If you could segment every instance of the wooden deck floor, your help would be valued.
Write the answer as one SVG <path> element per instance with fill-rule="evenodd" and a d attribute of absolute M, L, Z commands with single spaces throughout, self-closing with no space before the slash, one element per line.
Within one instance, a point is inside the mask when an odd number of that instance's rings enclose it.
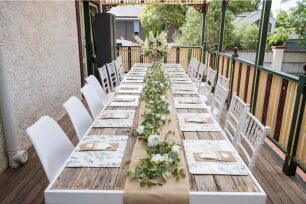
<path fill-rule="evenodd" d="M 48 181 L 34 148 L 29 148 L 29 160 L 25 165 L 17 169 L 7 169 L 0 177 L 0 203 L 12 203 L 16 204 L 25 203 L 44 203 L 44 191 L 48 183 Z M 261 156 L 257 161 L 254 173 L 256 177 L 268 195 L 267 203 L 273 203 L 277 204 L 284 203 L 306 203 L 306 199 L 305 184 L 303 188 L 298 185 L 295 177 L 287 177 L 282 171 L 281 166 L 278 160 L 271 155 L 269 147 L 265 146 L 261 152 Z M 77 142 L 77 136 L 67 115 L 58 122 L 75 145 Z"/>

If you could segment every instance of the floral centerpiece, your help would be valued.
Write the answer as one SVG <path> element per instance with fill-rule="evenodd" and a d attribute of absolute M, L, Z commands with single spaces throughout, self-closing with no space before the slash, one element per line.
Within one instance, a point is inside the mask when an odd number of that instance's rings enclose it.
<path fill-rule="evenodd" d="M 159 32 L 155 32 L 149 31 L 146 37 L 145 41 L 143 41 L 137 36 L 135 36 L 135 39 L 137 43 L 141 46 L 142 55 L 150 57 L 152 61 L 156 61 L 161 59 L 165 56 L 167 56 L 171 48 L 167 42 L 167 33 L 163 31 Z"/>
<path fill-rule="evenodd" d="M 147 153 L 146 157 L 140 159 L 136 168 L 128 172 L 130 177 L 139 181 L 141 186 L 147 186 L 162 185 L 169 177 L 173 176 L 177 179 L 183 178 L 186 176 L 179 157 L 180 145 L 168 142 L 168 138 L 174 135 L 176 133 L 171 130 L 164 134 L 163 140 L 160 134 L 163 126 L 168 124 L 172 121 L 166 117 L 170 112 L 170 106 L 167 100 L 167 96 L 166 95 L 170 85 L 168 79 L 165 74 L 162 66 L 160 62 L 158 62 L 153 64 L 145 79 L 146 81 L 146 85 L 140 99 L 146 103 L 143 122 L 139 125 L 137 129 L 133 130 L 133 134 L 143 141 Z"/>

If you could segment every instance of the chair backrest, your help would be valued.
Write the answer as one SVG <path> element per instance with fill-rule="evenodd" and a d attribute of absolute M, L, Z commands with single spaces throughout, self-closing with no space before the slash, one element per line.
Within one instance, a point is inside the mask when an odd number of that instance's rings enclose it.
<path fill-rule="evenodd" d="M 217 74 L 216 70 L 213 70 L 213 69 L 209 67 L 207 70 L 207 75 L 206 79 L 205 84 L 204 83 L 206 89 L 210 92 L 211 92 L 215 82 L 216 72 Z"/>
<path fill-rule="evenodd" d="M 230 79 L 229 79 L 224 76 L 219 74 L 217 81 L 217 85 L 219 83 L 220 84 L 227 89 L 229 89 L 230 83 Z"/>
<path fill-rule="evenodd" d="M 92 75 L 91 75 L 86 78 L 85 79 L 88 84 L 92 85 L 96 92 L 96 93 L 101 101 L 102 101 L 104 105 L 108 105 L 107 104 L 110 99 L 110 95 L 109 94 L 107 95 L 104 91 L 104 90 L 96 77 Z"/>
<path fill-rule="evenodd" d="M 109 80 L 106 67 L 105 64 L 103 67 L 99 68 L 98 68 L 101 80 L 102 87 L 105 93 L 107 94 L 111 92 L 111 89 Z"/>
<path fill-rule="evenodd" d="M 94 88 L 89 84 L 86 84 L 82 89 L 81 87 L 81 91 L 86 100 L 87 103 L 90 110 L 91 114 L 94 120 L 98 116 L 103 109 L 104 107 L 103 103 L 99 100 L 99 98 L 95 92 Z"/>
<path fill-rule="evenodd" d="M 192 79 L 196 78 L 196 76 L 200 62 L 194 58 L 192 57 L 190 61 L 190 63 L 188 69 L 188 76 Z"/>
<path fill-rule="evenodd" d="M 114 61 L 117 74 L 117 78 L 119 83 L 123 80 L 124 72 L 124 70 L 122 60 L 122 56 L 118 56 L 116 60 Z"/>
<path fill-rule="evenodd" d="M 89 128 L 93 122 L 93 121 L 90 115 L 82 103 L 77 97 L 73 96 L 71 98 L 66 101 L 63 105 L 68 114 L 76 132 L 78 136 L 79 140 L 81 140 L 81 139 Z"/>
<path fill-rule="evenodd" d="M 58 172 L 73 150 L 74 146 L 73 145 L 61 128 L 53 119 L 48 116 L 42 116 L 39 120 L 26 130 L 27 135 L 29 136 L 36 150 L 40 160 L 48 178 L 49 182 L 51 182 Z"/>
<path fill-rule="evenodd" d="M 236 147 L 238 151 L 241 155 L 242 157 L 248 164 L 249 169 L 252 171 L 255 165 L 257 157 L 261 154 L 260 153 L 261 149 L 264 143 L 264 140 L 268 133 L 270 128 L 261 124 L 261 122 L 253 115 L 249 112 L 245 112 L 243 117 L 241 118 L 240 123 L 242 123 L 241 127 L 239 131 L 239 138 Z"/>
<path fill-rule="evenodd" d="M 201 83 L 203 79 L 206 66 L 205 64 L 200 63 L 197 75 L 197 81 L 198 79 Z"/>
<path fill-rule="evenodd" d="M 223 111 L 226 101 L 229 91 L 229 89 L 225 89 L 224 87 L 219 84 L 217 84 L 216 87 L 213 97 L 212 104 L 212 109 L 211 109 L 213 114 L 217 120 L 219 123 L 220 121 L 221 115 Z"/>
<path fill-rule="evenodd" d="M 112 91 L 114 91 L 118 84 L 117 81 L 117 76 L 115 68 L 114 62 L 110 62 L 112 63 L 108 63 L 106 64 L 109 78 L 110 80 L 110 86 Z"/>
<path fill-rule="evenodd" d="M 244 112 L 247 111 L 248 113 L 249 109 L 250 111 L 249 104 L 244 103 L 244 101 L 237 96 L 236 93 L 237 92 L 234 92 L 232 97 L 230 105 L 228 110 L 227 115 L 225 122 L 224 131 L 225 133 L 232 142 L 232 143 L 236 143 L 235 139 L 236 140 L 238 136 L 238 132 L 240 123 L 239 122 L 243 116 Z"/>

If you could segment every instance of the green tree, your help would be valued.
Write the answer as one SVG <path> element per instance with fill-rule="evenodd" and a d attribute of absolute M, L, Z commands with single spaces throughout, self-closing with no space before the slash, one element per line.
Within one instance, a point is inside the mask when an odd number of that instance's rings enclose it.
<path fill-rule="evenodd" d="M 277 28 L 275 33 L 269 36 L 268 35 L 267 43 L 269 47 L 276 46 L 282 46 L 287 42 L 289 37 L 288 32 L 288 30 L 287 29 L 283 27 L 278 27 L 280 28 Z"/>
<path fill-rule="evenodd" d="M 252 24 L 252 25 L 246 27 L 246 28 L 242 34 L 241 39 L 241 45 L 243 49 L 255 50 L 257 47 L 258 37 L 259 29 L 257 25 L 256 24 Z"/>
<path fill-rule="evenodd" d="M 297 7 L 291 9 L 290 12 L 288 20 L 288 27 L 293 29 L 296 34 L 301 38 L 300 43 L 306 43 L 306 34 L 305 30 L 306 24 L 306 0 L 302 0 L 298 2 L 297 3 Z"/>
<path fill-rule="evenodd" d="M 198 34 L 202 32 L 201 28 L 201 24 L 202 20 L 200 13 L 192 7 L 189 7 L 186 13 L 186 19 L 184 24 L 178 30 L 173 36 L 174 40 L 178 45 L 193 46 L 197 45 L 201 45 L 201 35 Z"/>
<path fill-rule="evenodd" d="M 277 14 L 276 23 L 276 27 L 287 27 L 288 25 L 288 15 L 286 11 L 281 11 Z"/>
<path fill-rule="evenodd" d="M 158 27 L 164 25 L 170 26 L 171 25 L 175 27 L 176 28 L 178 28 L 184 23 L 185 19 L 185 11 L 184 7 L 179 6 L 175 5 L 144 5 L 141 12 L 139 18 L 143 27 L 146 28 L 156 26 Z"/>
<path fill-rule="evenodd" d="M 193 9 L 188 9 L 185 22 L 180 28 L 175 36 L 175 42 L 176 42 L 182 45 L 192 45 L 197 46 L 201 45 L 201 33 L 202 25 L 201 20 L 199 23 L 199 19 L 201 19 L 201 14 Z M 235 43 L 234 27 L 232 23 L 233 17 L 238 14 L 242 12 L 257 10 L 259 4 L 258 0 L 243 1 L 239 0 L 230 0 L 227 7 L 225 22 L 224 39 L 224 48 L 231 48 Z M 209 49 L 214 49 L 214 47 L 219 41 L 219 35 L 221 15 L 221 1 L 212 1 L 210 3 L 206 18 L 206 33 L 205 40 L 207 41 L 207 45 Z M 190 31 L 193 35 L 188 35 Z M 194 28 L 195 32 L 192 31 Z"/>

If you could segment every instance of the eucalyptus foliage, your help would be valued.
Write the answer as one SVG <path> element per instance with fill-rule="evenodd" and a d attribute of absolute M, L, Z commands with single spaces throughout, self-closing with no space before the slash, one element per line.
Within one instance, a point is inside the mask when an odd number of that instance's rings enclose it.
<path fill-rule="evenodd" d="M 143 141 L 144 146 L 147 152 L 147 156 L 140 159 L 136 168 L 128 172 L 130 177 L 139 181 L 141 186 L 147 186 L 162 185 L 172 176 L 176 177 L 176 179 L 184 178 L 186 176 L 179 158 L 179 145 L 167 141 L 168 137 L 172 136 L 176 133 L 173 131 L 169 131 L 164 135 L 165 139 L 161 142 L 160 136 L 163 125 L 167 124 L 171 121 L 166 117 L 170 112 L 170 107 L 167 101 L 166 95 L 170 85 L 163 68 L 161 61 L 153 64 L 145 79 L 146 85 L 140 99 L 146 103 L 144 115 L 144 119 L 140 126 L 135 130 L 133 130 L 133 134 Z"/>

